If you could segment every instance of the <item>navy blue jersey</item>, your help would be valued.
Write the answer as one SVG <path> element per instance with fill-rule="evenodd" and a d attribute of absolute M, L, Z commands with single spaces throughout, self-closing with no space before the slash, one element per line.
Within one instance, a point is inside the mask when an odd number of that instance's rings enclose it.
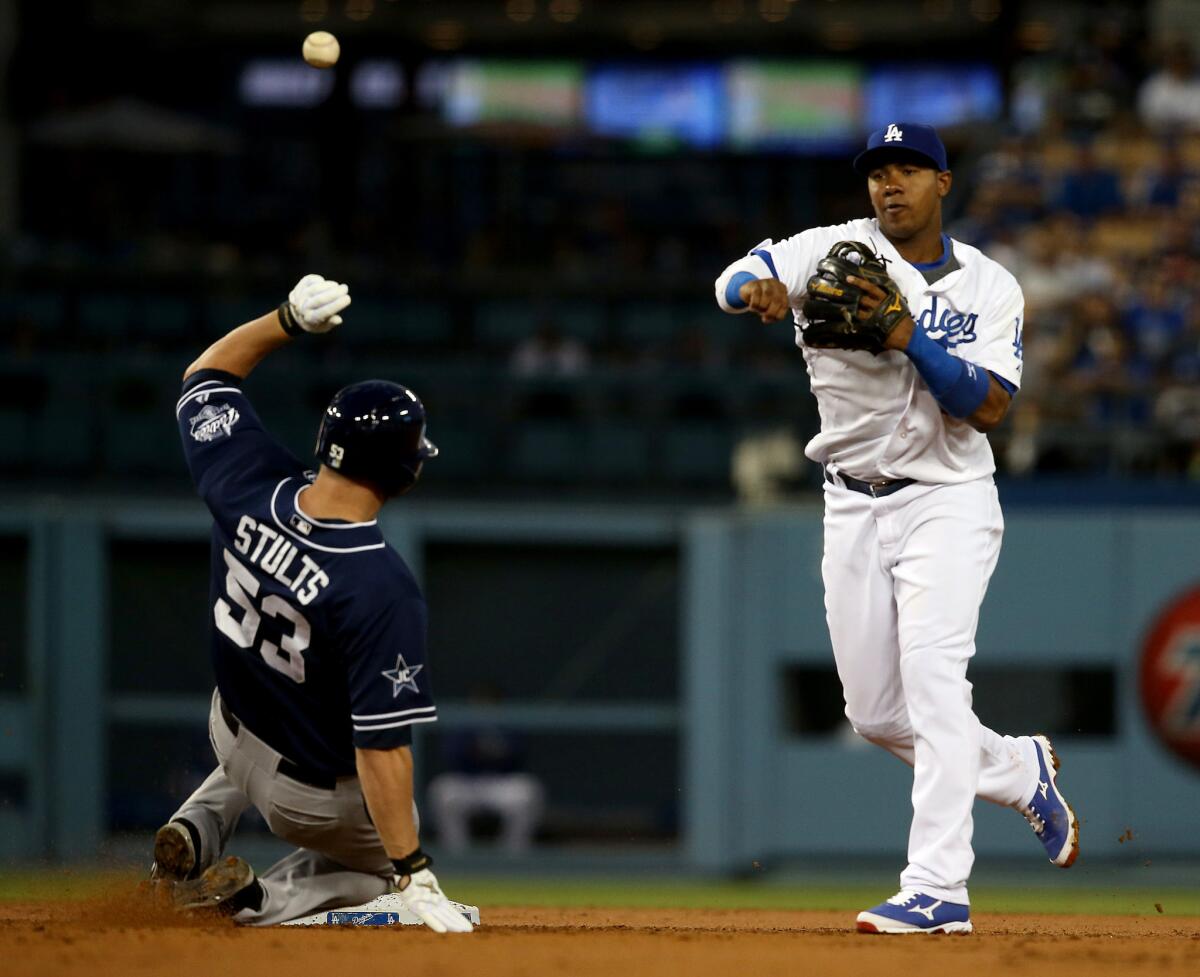
<path fill-rule="evenodd" d="M 184 452 L 195 487 L 213 515 L 211 560 L 212 654 L 218 690 L 234 714 L 255 734 L 292 761 L 321 775 L 344 776 L 355 773 L 354 747 L 386 749 L 410 744 L 412 725 L 436 720 L 425 653 L 427 611 L 418 585 L 402 558 L 385 542 L 376 522 L 319 521 L 303 512 L 303 496 L 310 479 L 303 464 L 277 443 L 263 428 L 235 375 L 206 369 L 186 379 L 177 411 Z"/>

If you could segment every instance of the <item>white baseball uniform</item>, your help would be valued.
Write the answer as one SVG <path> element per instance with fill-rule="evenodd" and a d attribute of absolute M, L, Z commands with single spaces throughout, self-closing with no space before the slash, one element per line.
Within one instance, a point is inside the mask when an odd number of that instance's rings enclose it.
<path fill-rule="evenodd" d="M 846 239 L 866 243 L 887 260 L 887 270 L 904 295 L 917 327 L 953 354 L 986 369 L 1014 393 L 1021 380 L 1022 291 L 1012 275 L 977 249 L 945 237 L 943 261 L 915 267 L 900 256 L 872 218 L 808 230 L 778 243 L 765 241 L 726 269 L 716 282 L 717 301 L 728 312 L 741 312 L 726 300 L 726 286 L 737 272 L 780 279 L 787 288 L 821 421 L 821 432 L 808 443 L 805 454 L 826 469 L 823 574 L 828 624 L 850 723 L 859 734 L 914 766 L 913 819 L 902 886 L 954 903 L 968 903 L 966 884 L 972 865 L 972 808 L 975 795 L 1003 805 L 1027 804 L 1037 786 L 1037 756 L 1030 737 L 1003 737 L 982 725 L 973 713 L 966 665 L 974 653 L 979 608 L 999 554 L 1003 520 L 993 479 L 994 461 L 986 436 L 944 413 L 905 353 L 814 349 L 802 346 L 799 327 L 806 282 L 833 244 Z M 912 479 L 917 483 L 878 497 L 847 488 L 842 476 L 865 481 Z"/>

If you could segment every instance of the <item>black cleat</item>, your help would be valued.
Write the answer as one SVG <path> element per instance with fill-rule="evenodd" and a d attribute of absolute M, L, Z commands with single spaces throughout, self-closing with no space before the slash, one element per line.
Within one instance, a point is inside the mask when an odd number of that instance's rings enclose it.
<path fill-rule="evenodd" d="M 196 847 L 189 826 L 179 821 L 171 821 L 158 830 L 155 837 L 154 852 L 154 863 L 151 870 L 151 879 L 157 881 L 167 881 L 180 882 L 189 878 L 194 874 L 197 863 Z"/>
<path fill-rule="evenodd" d="M 230 856 L 209 867 L 197 879 L 179 882 L 174 886 L 172 896 L 175 907 L 182 910 L 218 908 L 231 914 L 247 908 L 261 909 L 263 890 L 250 865 L 240 857 Z"/>

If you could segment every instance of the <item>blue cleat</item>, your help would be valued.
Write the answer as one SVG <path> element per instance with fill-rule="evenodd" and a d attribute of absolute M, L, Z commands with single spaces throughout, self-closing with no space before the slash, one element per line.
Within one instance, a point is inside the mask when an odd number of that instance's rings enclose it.
<path fill-rule="evenodd" d="M 857 915 L 857 932 L 873 934 L 948 933 L 970 934 L 973 930 L 968 905 L 947 902 L 911 889 L 905 889 L 883 903 Z"/>
<path fill-rule="evenodd" d="M 1057 786 L 1056 779 L 1060 763 L 1048 738 L 1039 734 L 1031 737 L 1037 752 L 1039 766 L 1038 785 L 1030 801 L 1025 806 L 1017 805 L 1017 810 L 1026 818 L 1041 841 L 1051 862 L 1066 869 L 1073 864 L 1079 854 L 1079 826 L 1076 816 Z"/>

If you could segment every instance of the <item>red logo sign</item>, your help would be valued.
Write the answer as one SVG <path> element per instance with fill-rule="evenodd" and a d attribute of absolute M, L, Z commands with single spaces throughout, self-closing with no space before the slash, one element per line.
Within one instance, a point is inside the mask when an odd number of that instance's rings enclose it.
<path fill-rule="evenodd" d="M 1139 673 L 1141 702 L 1148 723 L 1165 746 L 1182 759 L 1200 769 L 1200 587 L 1179 596 L 1159 615 L 1146 640 L 1142 653 Z"/>

